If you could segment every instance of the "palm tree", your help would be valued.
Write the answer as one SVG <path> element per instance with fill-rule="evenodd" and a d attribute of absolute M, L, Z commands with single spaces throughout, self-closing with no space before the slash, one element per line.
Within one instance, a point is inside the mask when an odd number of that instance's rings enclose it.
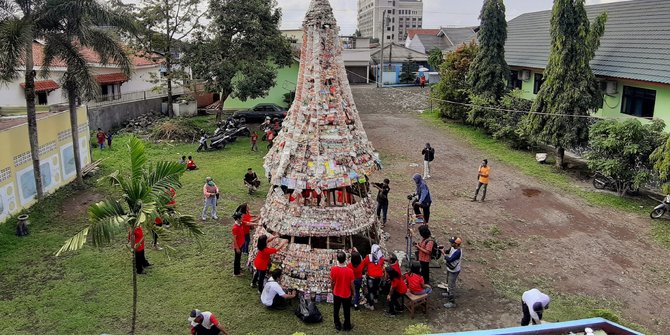
<path fill-rule="evenodd" d="M 132 21 L 94 0 L 75 1 L 71 0 L 54 0 L 47 3 L 43 23 L 48 33 L 45 34 L 44 63 L 42 75 L 47 78 L 51 66 L 57 60 L 61 60 L 66 64 L 67 70 L 61 79 L 65 94 L 68 100 L 77 182 L 81 186 L 83 186 L 83 177 L 80 159 L 77 111 L 77 99 L 90 100 L 99 95 L 100 88 L 89 68 L 88 61 L 81 52 L 86 49 L 94 51 L 99 57 L 100 64 L 104 66 L 110 63 L 117 64 L 125 75 L 130 75 L 132 63 L 123 47 L 116 39 L 111 30 L 105 27 L 112 27 L 128 31 L 134 31 L 135 27 Z M 69 15 L 65 13 L 78 13 L 78 15 Z"/>
<path fill-rule="evenodd" d="M 29 139 L 32 159 L 37 199 L 41 200 L 43 196 L 42 182 L 39 158 L 39 148 L 35 102 L 35 80 L 36 74 L 34 70 L 33 51 L 33 40 L 41 35 L 42 30 L 40 20 L 46 1 L 42 0 L 0 0 L 0 82 L 11 82 L 23 72 L 25 80 L 25 93 Z"/>
<path fill-rule="evenodd" d="M 192 216 L 185 216 L 175 211 L 167 211 L 167 204 L 171 201 L 169 189 L 181 187 L 180 178 L 185 171 L 185 167 L 177 162 L 162 161 L 148 166 L 144 143 L 136 137 L 131 137 L 128 144 L 131 169 L 128 177 L 121 175 L 118 170 L 106 178 L 123 194 L 119 199 L 108 199 L 90 206 L 88 211 L 89 223 L 86 227 L 67 241 L 56 254 L 57 256 L 65 252 L 81 249 L 86 242 L 90 233 L 93 245 L 97 247 L 110 243 L 114 238 L 122 232 L 127 232 L 130 241 L 135 241 L 135 228 L 141 227 L 146 231 L 157 232 L 160 236 L 167 232 L 160 227 L 156 227 L 154 218 L 158 217 L 171 224 L 171 230 L 183 230 L 195 238 L 203 234 Z M 132 280 L 133 290 L 131 334 L 135 334 L 137 311 L 137 278 L 134 253 L 136 246 L 131 244 L 129 249 L 132 260 Z"/>

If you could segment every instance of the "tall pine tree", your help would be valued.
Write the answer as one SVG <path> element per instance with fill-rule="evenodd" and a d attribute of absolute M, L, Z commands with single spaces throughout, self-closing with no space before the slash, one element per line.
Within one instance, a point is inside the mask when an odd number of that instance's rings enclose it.
<path fill-rule="evenodd" d="M 506 93 L 507 87 L 506 83 L 510 75 L 510 70 L 505 60 L 505 44 L 507 37 L 507 23 L 505 17 L 505 8 L 503 0 L 486 0 L 483 5 L 480 16 L 480 29 L 478 34 L 479 50 L 477 55 L 471 65 L 469 70 L 468 79 L 472 94 L 497 101 Z"/>
<path fill-rule="evenodd" d="M 555 0 L 551 22 L 551 50 L 548 64 L 544 72 L 545 80 L 532 107 L 532 113 L 528 115 L 524 121 L 523 131 L 536 140 L 556 147 L 557 153 L 556 165 L 562 168 L 565 148 L 573 148 L 588 143 L 589 127 L 587 116 L 602 105 L 602 95 L 597 79 L 593 73 L 589 63 L 593 58 L 600 44 L 600 39 L 604 33 L 607 14 L 603 13 L 590 24 L 584 6 L 584 0 Z M 548 113 L 549 115 L 533 113 Z"/>

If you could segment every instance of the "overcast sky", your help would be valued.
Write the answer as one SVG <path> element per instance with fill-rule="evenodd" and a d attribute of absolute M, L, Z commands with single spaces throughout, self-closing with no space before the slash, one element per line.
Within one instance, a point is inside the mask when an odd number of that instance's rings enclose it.
<path fill-rule="evenodd" d="M 478 18 L 483 0 L 424 0 L 424 28 L 437 28 L 441 26 L 461 26 L 478 25 Z M 330 0 L 343 35 L 350 34 L 356 30 L 357 18 L 357 0 Z M 277 0 L 283 11 L 282 29 L 300 28 L 310 0 Z M 505 0 L 507 20 L 524 13 L 551 9 L 553 0 Z M 586 0 L 587 4 L 593 4 L 622 1 L 626 0 Z"/>

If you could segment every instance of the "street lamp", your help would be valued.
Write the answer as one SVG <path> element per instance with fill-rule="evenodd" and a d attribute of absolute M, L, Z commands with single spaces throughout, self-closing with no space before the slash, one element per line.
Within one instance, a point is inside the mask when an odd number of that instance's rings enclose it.
<path fill-rule="evenodd" d="M 379 80 L 377 82 L 377 87 L 383 87 L 383 80 L 384 54 L 383 56 L 384 48 L 384 43 L 386 35 L 386 25 L 391 23 L 390 18 L 386 16 L 389 12 L 390 11 L 385 9 L 383 12 L 382 21 L 382 27 L 381 44 L 380 63 L 381 63 Z"/>

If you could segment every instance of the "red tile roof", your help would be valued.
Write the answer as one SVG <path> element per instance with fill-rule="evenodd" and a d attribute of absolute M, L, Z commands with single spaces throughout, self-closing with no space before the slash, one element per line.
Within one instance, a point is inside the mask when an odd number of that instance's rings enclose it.
<path fill-rule="evenodd" d="M 138 54 L 129 55 L 134 66 L 146 66 L 159 64 L 159 61 L 156 61 L 156 55 L 144 54 Z M 44 44 L 37 42 L 33 42 L 33 57 L 35 66 L 44 66 Z M 100 64 L 100 57 L 96 52 L 88 48 L 81 48 L 80 51 L 89 64 Z M 56 59 L 52 64 L 53 67 L 66 67 L 65 62 L 61 59 Z M 111 61 L 110 65 L 115 65 L 117 64 Z"/>
<path fill-rule="evenodd" d="M 38 92 L 49 92 L 57 89 L 61 87 L 55 81 L 51 80 L 46 80 L 44 81 L 35 81 L 35 91 Z M 20 86 L 21 88 L 25 89 L 25 83 L 21 83 Z"/>
<path fill-rule="evenodd" d="M 407 30 L 407 31 L 409 39 L 413 39 L 416 34 L 429 35 L 437 35 L 440 31 L 440 29 L 411 29 Z"/>
<path fill-rule="evenodd" d="M 129 80 L 128 76 L 122 73 L 112 73 L 110 74 L 97 75 L 96 77 L 96 81 L 101 85 L 112 84 L 121 83 L 125 82 Z"/>

